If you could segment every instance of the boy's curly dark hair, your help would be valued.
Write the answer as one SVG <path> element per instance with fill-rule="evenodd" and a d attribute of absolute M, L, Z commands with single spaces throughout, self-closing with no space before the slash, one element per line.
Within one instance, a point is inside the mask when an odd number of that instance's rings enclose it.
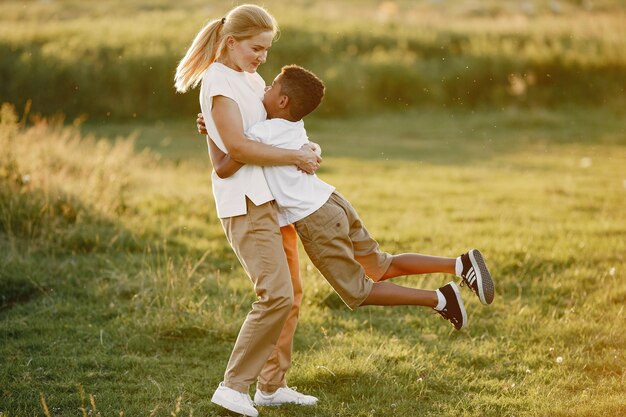
<path fill-rule="evenodd" d="M 318 107 L 324 95 L 325 87 L 323 82 L 314 74 L 310 71 L 296 65 L 287 65 L 282 68 L 280 81 L 281 93 L 289 97 L 289 109 L 292 117 L 299 120 L 306 116 Z"/>

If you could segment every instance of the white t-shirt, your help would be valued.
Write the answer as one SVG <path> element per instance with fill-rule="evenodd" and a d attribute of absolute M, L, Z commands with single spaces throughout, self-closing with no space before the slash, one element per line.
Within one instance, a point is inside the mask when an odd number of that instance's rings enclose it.
<path fill-rule="evenodd" d="M 265 83 L 258 73 L 239 72 L 217 62 L 210 65 L 203 77 L 200 93 L 200 104 L 209 136 L 221 151 L 228 152 L 216 128 L 211 112 L 213 96 L 225 96 L 235 101 L 239 107 L 245 131 L 258 122 L 266 119 L 266 112 L 261 101 L 264 95 Z M 212 184 L 218 217 L 225 218 L 246 214 L 246 195 L 256 206 L 274 199 L 266 181 L 261 167 L 246 164 L 229 178 L 221 179 L 213 170 L 212 177 Z"/>
<path fill-rule="evenodd" d="M 315 175 L 310 175 L 300 171 L 293 165 L 277 166 L 263 167 L 263 171 L 270 189 L 279 207 L 279 224 L 282 226 L 293 223 L 311 214 L 321 207 L 329 198 L 335 188 L 321 180 Z M 303 121 L 293 122 L 283 119 L 271 119 L 254 124 L 247 132 L 247 136 L 262 143 L 285 149 L 297 150 L 309 141 L 305 130 Z"/>

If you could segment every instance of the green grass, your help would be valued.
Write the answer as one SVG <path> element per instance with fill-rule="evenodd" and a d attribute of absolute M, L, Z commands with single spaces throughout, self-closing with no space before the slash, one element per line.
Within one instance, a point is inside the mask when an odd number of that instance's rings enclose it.
<path fill-rule="evenodd" d="M 307 123 L 311 137 L 323 145 L 325 160 L 319 176 L 333 184 L 355 205 L 366 225 L 387 252 L 408 251 L 453 256 L 471 247 L 482 248 L 495 278 L 497 294 L 494 304 L 485 308 L 464 290 L 470 326 L 460 333 L 426 309 L 368 307 L 352 312 L 326 299 L 333 292 L 306 259 L 301 263 L 305 292 L 289 383 L 321 398 L 317 408 L 286 407 L 260 409 L 263 416 L 611 416 L 621 416 L 626 408 L 626 333 L 625 318 L 626 188 L 626 135 L 623 109 L 574 108 L 557 110 L 421 111 L 347 119 L 311 119 Z M 215 215 L 203 139 L 194 132 L 193 120 L 123 125 L 89 124 L 77 129 L 41 125 L 22 128 L 5 106 L 0 125 L 0 191 L 0 414 L 4 417 L 43 415 L 42 396 L 51 416 L 92 415 L 225 415 L 208 400 L 222 376 L 235 336 L 253 298 L 251 286 L 227 244 Z M 398 283 L 434 289 L 451 278 L 436 274 L 396 279 Z"/>

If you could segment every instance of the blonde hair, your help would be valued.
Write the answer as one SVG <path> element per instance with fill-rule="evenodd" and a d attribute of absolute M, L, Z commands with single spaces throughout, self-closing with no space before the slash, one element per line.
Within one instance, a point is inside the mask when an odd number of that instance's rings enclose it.
<path fill-rule="evenodd" d="M 223 19 L 212 20 L 203 27 L 195 38 L 187 52 L 178 65 L 174 79 L 176 90 L 183 93 L 199 84 L 206 69 L 225 51 L 227 38 L 231 36 L 238 41 L 250 38 L 264 32 L 271 31 L 275 38 L 278 32 L 277 22 L 269 12 L 260 6 L 245 4 L 232 9 Z"/>

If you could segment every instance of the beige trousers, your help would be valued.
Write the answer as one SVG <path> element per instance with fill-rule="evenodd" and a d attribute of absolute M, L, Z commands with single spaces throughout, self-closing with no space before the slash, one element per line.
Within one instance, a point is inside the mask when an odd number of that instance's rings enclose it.
<path fill-rule="evenodd" d="M 286 374 L 291 365 L 291 359 L 293 344 L 293 338 L 297 327 L 299 311 L 302 300 L 302 286 L 299 268 L 299 260 L 297 244 L 297 233 L 293 225 L 281 227 L 283 246 L 286 255 L 290 273 L 294 297 L 292 307 L 280 335 L 274 350 L 262 370 L 257 383 L 257 388 L 267 393 L 271 393 L 279 388 L 287 386 L 286 379 Z"/>
<path fill-rule="evenodd" d="M 257 206 L 247 199 L 247 215 L 220 219 L 229 242 L 253 284 L 257 297 L 241 328 L 226 369 L 224 380 L 226 386 L 241 392 L 247 392 L 251 384 L 258 379 L 260 387 L 263 391 L 272 392 L 271 386 L 284 386 L 284 377 L 290 363 L 293 333 L 297 319 L 297 308 L 295 312 L 295 323 L 292 319 L 292 329 L 283 330 L 288 319 L 293 313 L 294 293 L 290 271 L 283 245 L 283 236 L 278 225 L 276 206 L 274 201 Z"/>

